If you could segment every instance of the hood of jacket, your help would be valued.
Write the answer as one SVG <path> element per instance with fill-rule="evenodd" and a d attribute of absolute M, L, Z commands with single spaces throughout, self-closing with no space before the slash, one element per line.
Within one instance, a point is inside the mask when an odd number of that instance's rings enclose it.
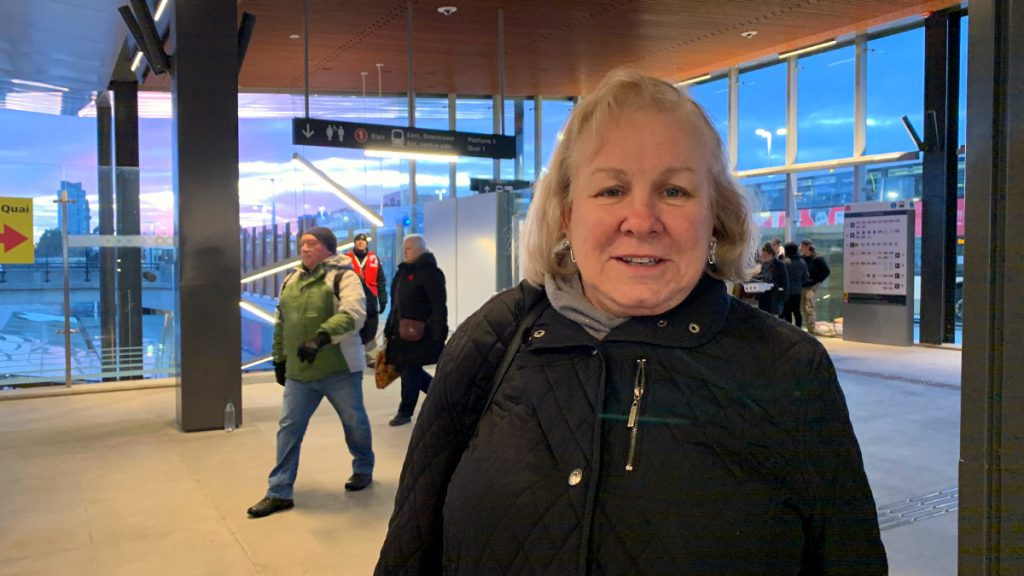
<path fill-rule="evenodd" d="M 412 262 L 404 262 L 399 263 L 398 267 L 400 270 L 423 267 L 437 267 L 437 260 L 433 253 L 428 251 L 420 255 L 417 259 Z"/>

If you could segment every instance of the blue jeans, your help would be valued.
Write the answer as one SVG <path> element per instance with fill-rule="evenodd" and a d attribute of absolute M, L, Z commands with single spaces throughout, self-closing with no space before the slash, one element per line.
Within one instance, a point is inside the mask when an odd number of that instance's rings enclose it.
<path fill-rule="evenodd" d="M 419 367 L 400 368 L 401 384 L 401 400 L 397 415 L 408 417 L 412 417 L 417 403 L 420 391 L 427 394 L 432 378 L 420 365 Z"/>
<path fill-rule="evenodd" d="M 336 374 L 317 380 L 306 382 L 290 379 L 286 380 L 279 430 L 277 436 L 277 462 L 269 477 L 268 496 L 289 499 L 293 498 L 293 487 L 297 474 L 301 445 L 310 419 L 324 396 L 330 402 L 341 419 L 348 448 L 353 457 L 353 473 L 372 474 L 374 463 L 370 424 L 363 400 L 362 383 L 362 371 L 346 374 Z"/>

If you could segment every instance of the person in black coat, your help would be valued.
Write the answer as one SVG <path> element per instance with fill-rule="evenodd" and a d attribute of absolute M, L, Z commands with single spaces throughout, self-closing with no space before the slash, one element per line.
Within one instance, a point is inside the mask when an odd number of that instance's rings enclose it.
<path fill-rule="evenodd" d="M 798 328 L 802 328 L 801 304 L 803 287 L 809 280 L 807 265 L 798 254 L 798 248 L 795 242 L 788 242 L 784 245 L 785 255 L 785 262 L 788 278 L 788 289 L 781 316 L 782 320 L 795 324 Z"/>
<path fill-rule="evenodd" d="M 398 367 L 401 377 L 401 400 L 396 416 L 389 421 L 389 425 L 397 426 L 409 423 L 414 412 L 420 392 L 427 393 L 432 378 L 422 366 L 436 363 L 443 349 L 448 333 L 445 277 L 432 253 L 428 251 L 424 238 L 416 233 L 405 237 L 403 244 L 404 261 L 400 263 L 391 283 L 391 308 L 385 325 L 386 353 L 387 363 Z"/>
<path fill-rule="evenodd" d="M 783 261 L 776 256 L 776 251 L 772 243 L 766 242 L 760 249 L 760 255 L 761 269 L 757 278 L 761 282 L 771 284 L 771 288 L 758 294 L 758 308 L 775 316 L 780 316 L 788 296 L 789 288 L 789 280 L 788 271 Z"/>
<path fill-rule="evenodd" d="M 537 186 L 520 239 L 523 284 L 497 295 L 461 324 L 446 347 L 411 437 L 388 530 L 375 571 L 376 576 L 564 575 L 587 576 L 626 574 L 879 576 L 888 572 L 874 502 L 837 375 L 824 347 L 815 338 L 728 295 L 724 281 L 745 282 L 753 263 L 753 222 L 745 194 L 730 173 L 717 131 L 683 89 L 633 71 L 614 71 L 573 110 L 546 174 Z"/>

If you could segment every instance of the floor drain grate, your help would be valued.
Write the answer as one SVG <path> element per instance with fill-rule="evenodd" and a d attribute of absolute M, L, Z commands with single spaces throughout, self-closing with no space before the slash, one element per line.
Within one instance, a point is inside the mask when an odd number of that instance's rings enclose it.
<path fill-rule="evenodd" d="M 878 508 L 877 512 L 880 530 L 883 531 L 911 524 L 931 518 L 957 511 L 958 507 L 958 487 L 907 499 L 899 502 Z"/>

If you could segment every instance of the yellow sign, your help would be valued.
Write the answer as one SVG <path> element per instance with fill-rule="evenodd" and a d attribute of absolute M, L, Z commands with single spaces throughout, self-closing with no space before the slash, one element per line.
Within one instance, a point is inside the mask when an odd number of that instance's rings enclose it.
<path fill-rule="evenodd" d="M 0 264 L 29 264 L 34 263 L 34 249 L 32 240 L 33 220 L 33 206 L 31 198 L 0 197 Z"/>

